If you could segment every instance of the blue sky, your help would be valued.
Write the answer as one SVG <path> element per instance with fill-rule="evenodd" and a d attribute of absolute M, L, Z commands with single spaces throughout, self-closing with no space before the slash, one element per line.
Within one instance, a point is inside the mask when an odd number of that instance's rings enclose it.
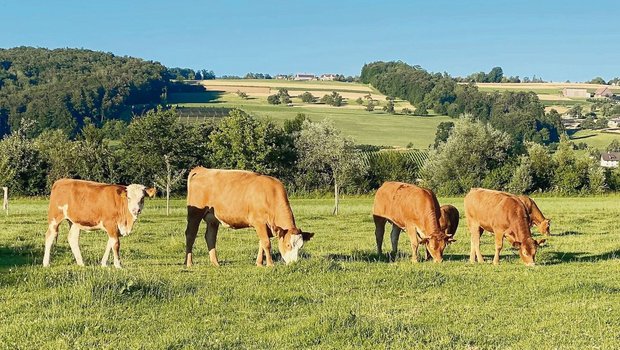
<path fill-rule="evenodd" d="M 620 0 L 576 1 L 515 0 L 431 1 L 177 1 L 60 1 L 2 0 L 0 4 L 0 47 L 5 48 L 24 45 L 50 48 L 67 47 L 87 48 L 158 61 L 169 67 L 176 66 L 212 70 L 218 75 L 231 74 L 242 75 L 248 72 L 279 73 L 338 73 L 356 76 L 364 63 L 379 60 L 398 60 L 419 65 L 430 71 L 464 76 L 477 71 L 488 71 L 495 66 L 502 66 L 505 75 L 535 76 L 554 81 L 584 81 L 600 75 L 606 80 L 620 76 Z"/>

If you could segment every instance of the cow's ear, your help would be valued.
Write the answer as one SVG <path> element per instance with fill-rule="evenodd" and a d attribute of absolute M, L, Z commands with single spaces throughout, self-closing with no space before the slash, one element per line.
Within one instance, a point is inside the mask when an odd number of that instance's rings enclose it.
<path fill-rule="evenodd" d="M 546 239 L 541 239 L 543 240 L 536 241 L 536 245 L 539 246 L 545 245 Z"/>
<path fill-rule="evenodd" d="M 303 241 L 309 241 L 314 235 L 314 233 L 308 232 L 304 232 L 302 231 L 301 233 Z"/>
<path fill-rule="evenodd" d="M 274 230 L 275 235 L 279 238 L 284 238 L 287 232 L 288 231 L 280 227 L 276 226 Z"/>
<path fill-rule="evenodd" d="M 422 239 L 419 243 L 419 244 L 423 244 L 426 245 L 429 241 L 429 239 L 427 238 Z"/>
<path fill-rule="evenodd" d="M 521 242 L 516 241 L 512 243 L 513 248 L 518 249 L 520 249 L 521 245 Z"/>
<path fill-rule="evenodd" d="M 149 188 L 145 190 L 146 196 L 147 194 L 149 198 L 153 198 L 155 196 L 156 192 L 156 188 L 152 187 L 153 188 Z"/>

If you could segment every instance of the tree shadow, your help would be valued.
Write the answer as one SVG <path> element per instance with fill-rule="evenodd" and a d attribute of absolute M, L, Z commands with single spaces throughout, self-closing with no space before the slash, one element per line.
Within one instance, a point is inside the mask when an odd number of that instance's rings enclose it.
<path fill-rule="evenodd" d="M 222 95 L 225 94 L 225 91 L 213 90 L 209 90 L 207 91 L 185 92 L 178 92 L 170 93 L 167 101 L 169 104 L 192 103 L 222 103 L 219 100 Z"/>
<path fill-rule="evenodd" d="M 42 249 L 31 244 L 18 247 L 12 247 L 0 246 L 0 271 L 9 269 L 15 267 L 33 265 L 41 263 L 42 255 L 43 253 Z"/>
<path fill-rule="evenodd" d="M 620 249 L 616 249 L 611 251 L 593 255 L 589 253 L 585 252 L 546 252 L 545 254 L 546 258 L 544 262 L 545 265 L 555 265 L 563 263 L 578 262 L 594 262 L 617 259 L 620 259 Z"/>

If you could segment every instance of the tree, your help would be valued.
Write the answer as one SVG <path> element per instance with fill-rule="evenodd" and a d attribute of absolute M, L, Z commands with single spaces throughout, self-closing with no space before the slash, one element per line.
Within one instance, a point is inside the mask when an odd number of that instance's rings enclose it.
<path fill-rule="evenodd" d="M 281 103 L 280 98 L 277 94 L 273 94 L 268 96 L 267 100 L 269 104 L 277 105 Z"/>
<path fill-rule="evenodd" d="M 529 158 L 526 156 L 519 156 L 519 165 L 515 170 L 513 175 L 507 188 L 509 192 L 521 194 L 525 193 L 530 190 L 533 184 L 533 181 L 531 165 Z"/>
<path fill-rule="evenodd" d="M 271 121 L 258 119 L 240 110 L 236 109 L 230 112 L 228 117 L 222 119 L 216 130 L 211 133 L 208 148 L 212 151 L 211 161 L 219 167 L 229 169 L 240 169 L 258 172 L 263 174 L 286 177 L 291 175 L 295 158 L 295 154 L 291 139 L 275 124 Z"/>
<path fill-rule="evenodd" d="M 596 77 L 594 78 L 588 82 L 586 83 L 592 84 L 596 84 L 605 85 L 608 83 L 601 77 Z"/>
<path fill-rule="evenodd" d="M 370 112 L 374 111 L 375 105 L 374 100 L 370 99 L 372 100 L 368 100 L 365 110 Z"/>
<path fill-rule="evenodd" d="M 422 169 L 421 176 L 427 186 L 443 194 L 463 194 L 471 188 L 480 186 L 484 178 L 493 170 L 501 166 L 509 157 L 509 151 L 513 142 L 510 135 L 480 121 L 474 120 L 470 115 L 460 119 L 456 122 L 452 132 L 445 143 L 440 143 L 437 149 L 430 152 L 429 159 Z"/>
<path fill-rule="evenodd" d="M 343 99 L 342 97 L 338 92 L 334 91 L 330 94 L 327 94 L 322 97 L 321 100 L 322 103 L 327 104 L 338 107 L 343 105 Z"/>
<path fill-rule="evenodd" d="M 237 90 L 236 95 L 237 93 L 238 97 L 242 98 L 242 99 L 246 100 L 250 97 L 246 94 L 248 93 L 242 92 L 244 91 Z"/>
<path fill-rule="evenodd" d="M 363 104 L 363 99 L 360 97 L 359 97 L 355 100 L 356 104 L 361 105 Z"/>
<path fill-rule="evenodd" d="M 356 177 L 363 176 L 366 168 L 355 148 L 352 140 L 341 135 L 330 120 L 324 120 L 316 123 L 305 121 L 300 134 L 296 142 L 296 147 L 299 153 L 298 169 L 303 181 L 307 184 L 322 186 L 327 185 L 333 185 L 334 191 L 334 205 L 333 214 L 337 216 L 339 205 L 339 195 L 341 188 L 353 182 Z"/>
<path fill-rule="evenodd" d="M 314 103 L 315 101 L 315 97 L 309 92 L 307 91 L 300 95 L 302 102 L 307 103 Z"/>
<path fill-rule="evenodd" d="M 165 154 L 164 159 L 165 169 L 164 174 L 156 174 L 155 177 L 154 184 L 158 187 L 165 191 L 166 195 L 166 215 L 169 216 L 169 208 L 170 194 L 172 189 L 182 180 L 185 173 L 187 169 L 174 170 L 171 164 L 170 159 L 170 154 Z"/>
<path fill-rule="evenodd" d="M 383 108 L 384 111 L 388 113 L 393 114 L 395 113 L 394 104 L 393 100 L 391 99 L 389 99 L 386 104 Z"/>
<path fill-rule="evenodd" d="M 449 137 L 451 132 L 454 127 L 454 122 L 439 122 L 441 123 L 437 126 L 434 143 L 433 147 L 436 149 L 439 145 L 441 143 L 445 143 Z"/>
<path fill-rule="evenodd" d="M 415 109 L 413 114 L 417 116 L 424 116 L 428 115 L 427 107 L 425 103 L 423 102 L 419 102 L 421 103 L 418 103 Z"/>
<path fill-rule="evenodd" d="M 617 139 L 613 139 L 610 144 L 606 147 L 606 151 L 609 152 L 620 152 L 620 141 Z"/>

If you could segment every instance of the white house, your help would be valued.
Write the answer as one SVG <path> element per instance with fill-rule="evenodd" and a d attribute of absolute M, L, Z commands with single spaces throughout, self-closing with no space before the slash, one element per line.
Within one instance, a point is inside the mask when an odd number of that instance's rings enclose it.
<path fill-rule="evenodd" d="M 295 75 L 294 80 L 301 81 L 305 81 L 316 80 L 316 76 L 313 74 L 299 73 Z"/>
<path fill-rule="evenodd" d="M 600 165 L 600 166 L 608 168 L 615 168 L 619 167 L 620 161 L 620 152 L 607 152 L 601 154 Z"/>
<path fill-rule="evenodd" d="M 336 78 L 336 74 L 323 74 L 320 76 L 320 80 L 325 81 L 332 81 Z"/>
<path fill-rule="evenodd" d="M 620 126 L 620 118 L 613 118 L 608 121 L 608 127 L 611 128 L 619 128 Z"/>
<path fill-rule="evenodd" d="M 562 91 L 563 96 L 567 97 L 584 98 L 588 98 L 590 97 L 590 93 L 588 93 L 587 89 L 571 88 L 564 88 Z"/>

